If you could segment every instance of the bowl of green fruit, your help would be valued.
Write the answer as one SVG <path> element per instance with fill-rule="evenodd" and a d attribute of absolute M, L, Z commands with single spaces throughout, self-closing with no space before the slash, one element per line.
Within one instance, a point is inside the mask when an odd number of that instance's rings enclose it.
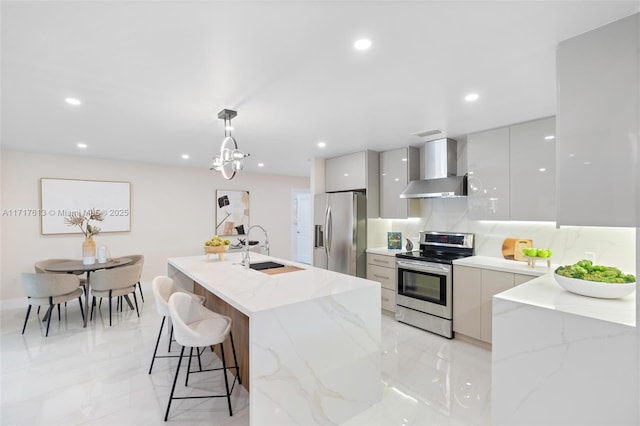
<path fill-rule="evenodd" d="M 220 238 L 217 234 L 209 240 L 205 241 L 204 246 L 205 252 L 207 255 L 207 260 L 209 260 L 209 254 L 217 254 L 219 260 L 224 260 L 224 253 L 229 250 L 230 240 Z"/>
<path fill-rule="evenodd" d="M 542 248 L 523 248 L 522 252 L 524 256 L 527 260 L 528 266 L 534 268 L 536 265 L 536 260 L 540 259 L 544 259 L 547 263 L 547 267 L 551 267 L 551 260 L 553 253 L 550 249 Z"/>
<path fill-rule="evenodd" d="M 554 275 L 555 280 L 561 287 L 570 292 L 581 295 L 591 297 L 612 299 L 625 297 L 633 292 L 636 287 L 636 279 L 634 275 L 621 272 L 618 268 L 593 264 L 591 260 L 582 260 L 572 265 L 561 266 L 556 269 Z"/>

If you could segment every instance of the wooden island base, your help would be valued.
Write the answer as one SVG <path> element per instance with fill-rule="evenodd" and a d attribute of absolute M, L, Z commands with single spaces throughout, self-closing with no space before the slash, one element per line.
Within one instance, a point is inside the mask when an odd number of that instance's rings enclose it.
<path fill-rule="evenodd" d="M 195 294 L 202 295 L 205 299 L 204 306 L 217 313 L 230 317 L 232 321 L 232 331 L 237 358 L 240 369 L 240 377 L 242 385 L 248 391 L 250 390 L 249 353 L 249 318 L 245 315 L 194 281 L 194 290 Z M 233 365 L 233 356 L 232 347 L 229 340 L 223 343 L 227 366 Z M 221 357 L 219 345 L 216 345 L 214 349 L 217 355 Z M 235 368 L 228 371 L 235 375 Z"/>

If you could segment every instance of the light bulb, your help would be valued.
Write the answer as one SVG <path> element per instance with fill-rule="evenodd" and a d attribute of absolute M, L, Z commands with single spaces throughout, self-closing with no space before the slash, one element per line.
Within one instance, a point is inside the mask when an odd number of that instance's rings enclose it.
<path fill-rule="evenodd" d="M 232 161 L 233 157 L 233 151 L 228 149 L 222 149 L 221 152 L 222 161 L 225 163 Z"/>
<path fill-rule="evenodd" d="M 220 167 L 222 167 L 222 161 L 220 157 L 218 156 L 217 156 L 213 158 L 212 165 L 211 167 L 217 170 L 219 170 Z"/>

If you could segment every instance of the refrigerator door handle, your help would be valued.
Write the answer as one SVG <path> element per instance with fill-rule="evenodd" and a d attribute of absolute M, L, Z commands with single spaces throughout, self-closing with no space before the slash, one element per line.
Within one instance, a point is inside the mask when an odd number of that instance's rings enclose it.
<path fill-rule="evenodd" d="M 328 257 L 330 255 L 330 251 L 332 238 L 332 218 L 331 207 L 328 205 L 325 217 L 325 249 Z"/>

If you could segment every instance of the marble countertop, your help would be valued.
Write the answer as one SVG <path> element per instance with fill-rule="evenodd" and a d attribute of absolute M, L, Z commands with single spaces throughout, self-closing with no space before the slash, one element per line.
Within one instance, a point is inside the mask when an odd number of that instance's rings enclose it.
<path fill-rule="evenodd" d="M 251 252 L 251 263 L 266 261 L 272 261 L 301 268 L 302 270 L 274 275 L 270 275 L 241 266 L 242 253 L 226 253 L 224 262 L 212 257 L 208 262 L 205 255 L 169 258 L 168 263 L 191 279 L 197 282 L 249 317 L 256 312 L 314 299 L 348 292 L 370 286 L 380 287 L 380 283 L 314 267 L 308 265 L 276 258 Z"/>
<path fill-rule="evenodd" d="M 508 272 L 534 276 L 541 276 L 554 271 L 559 265 L 552 263 L 550 269 L 547 265 L 545 259 L 541 259 L 537 260 L 535 268 L 529 267 L 526 262 L 520 261 L 509 260 L 502 258 L 483 256 L 472 256 L 453 261 L 454 265 L 458 265 L 472 267 L 488 269 L 505 272 Z"/>
<path fill-rule="evenodd" d="M 494 296 L 496 298 L 517 302 L 532 306 L 606 321 L 635 327 L 636 321 L 636 296 L 637 290 L 628 296 L 620 299 L 599 299 L 574 294 L 563 289 L 556 282 L 552 274 L 547 274 L 527 282 Z"/>
<path fill-rule="evenodd" d="M 398 253 L 402 253 L 407 251 L 403 248 L 404 249 L 388 249 L 385 247 L 380 247 L 378 248 L 370 248 L 366 249 L 367 254 L 368 253 L 377 254 L 381 255 L 394 256 Z"/>

